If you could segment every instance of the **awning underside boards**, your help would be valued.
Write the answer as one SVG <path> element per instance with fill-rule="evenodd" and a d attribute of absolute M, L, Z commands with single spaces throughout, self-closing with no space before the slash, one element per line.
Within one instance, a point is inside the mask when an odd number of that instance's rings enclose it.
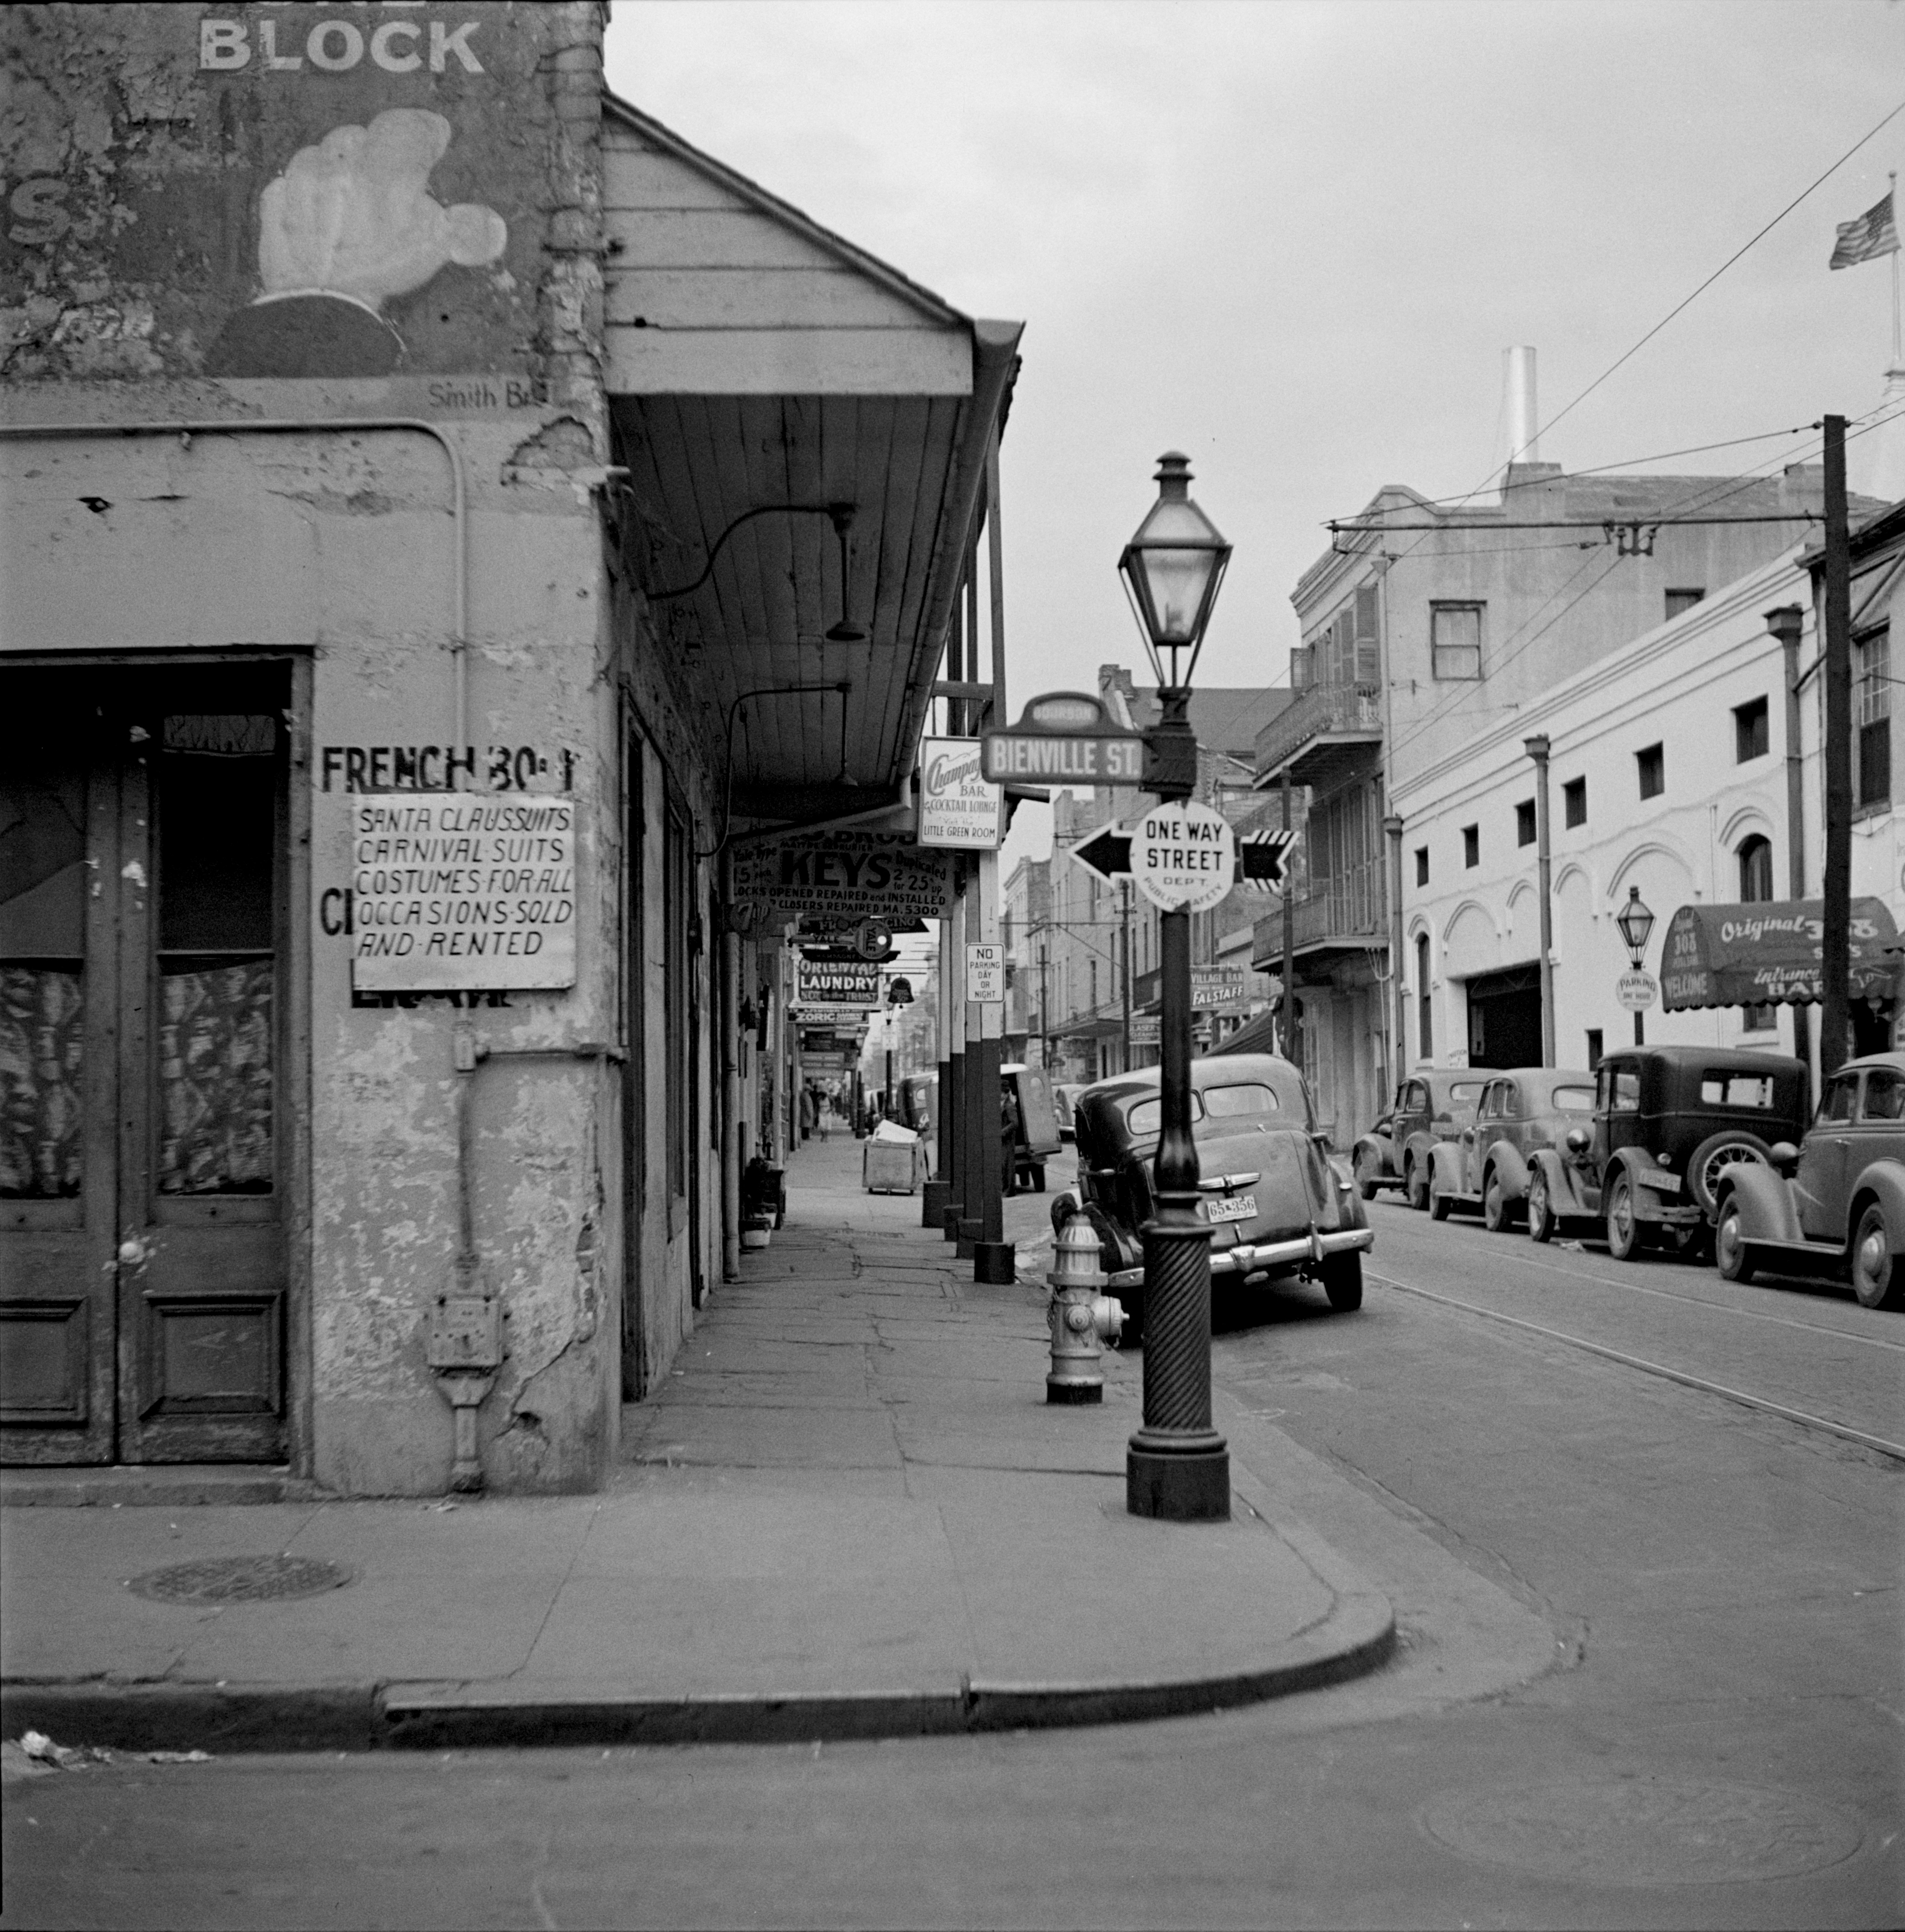
<path fill-rule="evenodd" d="M 1682 905 L 1672 917 L 1664 941 L 1661 980 L 1663 1007 L 1669 1011 L 1777 1004 L 1812 1004 L 1822 999 L 1823 901 L 1814 899 L 1723 905 Z M 1853 999 L 1893 998 L 1900 963 L 1888 950 L 1897 938 L 1894 921 L 1882 900 L 1861 897 L 1851 902 L 1849 996 Z"/>

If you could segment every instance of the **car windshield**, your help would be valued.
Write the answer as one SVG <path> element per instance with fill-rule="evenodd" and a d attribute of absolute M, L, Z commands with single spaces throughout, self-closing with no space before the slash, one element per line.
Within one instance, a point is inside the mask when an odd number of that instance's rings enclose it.
<path fill-rule="evenodd" d="M 1769 1075 L 1738 1073 L 1708 1070 L 1703 1075 L 1701 1086 L 1701 1100 L 1705 1105 L 1770 1110 L 1774 1105 L 1774 1079 Z"/>
<path fill-rule="evenodd" d="M 1552 1090 L 1552 1104 L 1555 1112 L 1591 1114 L 1594 1105 L 1594 1094 L 1592 1087 L 1577 1085 L 1558 1086 Z"/>
<path fill-rule="evenodd" d="M 1232 1118 L 1280 1112 L 1281 1105 L 1275 1090 L 1263 1083 L 1253 1082 L 1206 1087 L 1200 1091 L 1205 1112 L 1212 1118 Z"/>

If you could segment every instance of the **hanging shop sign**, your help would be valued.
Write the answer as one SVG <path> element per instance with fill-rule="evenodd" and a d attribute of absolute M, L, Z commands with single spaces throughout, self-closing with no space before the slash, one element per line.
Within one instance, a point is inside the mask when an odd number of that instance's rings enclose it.
<path fill-rule="evenodd" d="M 864 1010 L 879 1004 L 881 974 L 878 965 L 861 962 L 845 962 L 812 960 L 804 957 L 798 959 L 795 1002 L 798 1006 L 847 1006 Z"/>
<path fill-rule="evenodd" d="M 1003 841 L 1006 826 L 1003 787 L 988 782 L 980 772 L 980 741 L 972 738 L 926 738 L 921 743 L 918 792 L 918 838 L 922 847 L 960 850 L 996 850 Z"/>
<path fill-rule="evenodd" d="M 907 836 L 848 827 L 792 833 L 734 848 L 732 880 L 738 925 L 742 931 L 762 929 L 795 918 L 807 928 L 810 916 L 819 916 L 823 925 L 855 928 L 867 920 L 882 922 L 891 930 L 910 929 L 902 922 L 939 917 L 945 910 L 949 887 L 949 862 L 942 852 L 924 849 Z"/>
<path fill-rule="evenodd" d="M 1130 1023 L 1130 1042 L 1133 1048 L 1157 1048 L 1161 1042 L 1161 1016 L 1154 1013 L 1134 1015 Z"/>
<path fill-rule="evenodd" d="M 1234 967 L 1193 968 L 1191 975 L 1192 1005 L 1194 1009 L 1232 1010 L 1243 1005 L 1248 998 L 1246 969 Z"/>
<path fill-rule="evenodd" d="M 350 799 L 351 886 L 336 890 L 342 915 L 333 922 L 349 934 L 353 989 L 366 992 L 446 992 L 566 988 L 575 983 L 575 800 L 567 796 L 408 793 L 360 795 Z"/>

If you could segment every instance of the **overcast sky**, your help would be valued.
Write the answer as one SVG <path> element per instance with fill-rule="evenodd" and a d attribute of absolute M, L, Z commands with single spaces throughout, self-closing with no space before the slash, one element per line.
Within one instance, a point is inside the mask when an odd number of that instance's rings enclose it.
<path fill-rule="evenodd" d="M 1476 488 L 1505 453 L 1500 351 L 1534 344 L 1546 422 L 1905 98 L 1905 8 L 1882 0 L 1709 4 L 1326 0 L 1326 4 L 892 0 L 615 0 L 607 42 L 610 86 L 688 139 L 972 314 L 1023 320 L 1024 364 L 1003 449 L 1010 708 L 1037 690 L 1091 684 L 1100 662 L 1145 661 L 1113 572 L 1116 554 L 1152 498 L 1152 459 L 1173 446 L 1192 456 L 1194 494 L 1236 548 L 1197 674 L 1199 684 L 1283 683 L 1295 632 L 1289 592 L 1328 542 L 1324 520 L 1354 512 L 1389 481 L 1439 496 Z M 1902 113 L 1541 442 L 1541 456 L 1574 470 L 1868 411 L 1877 404 L 1891 339 L 1890 264 L 1828 273 L 1834 230 L 1882 196 L 1905 148 Z M 1803 436 L 1658 465 L 1723 474 L 1816 452 Z"/>

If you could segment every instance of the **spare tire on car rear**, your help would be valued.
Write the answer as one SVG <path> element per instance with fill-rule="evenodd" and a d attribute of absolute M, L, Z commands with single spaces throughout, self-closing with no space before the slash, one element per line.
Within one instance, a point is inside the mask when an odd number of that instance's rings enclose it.
<path fill-rule="evenodd" d="M 1686 1181 L 1695 1203 L 1709 1216 L 1717 1212 L 1717 1184 L 1722 1169 L 1735 1161 L 1749 1161 L 1770 1166 L 1770 1150 L 1765 1142 L 1747 1130 L 1729 1128 L 1710 1136 L 1698 1145 L 1687 1166 Z"/>

